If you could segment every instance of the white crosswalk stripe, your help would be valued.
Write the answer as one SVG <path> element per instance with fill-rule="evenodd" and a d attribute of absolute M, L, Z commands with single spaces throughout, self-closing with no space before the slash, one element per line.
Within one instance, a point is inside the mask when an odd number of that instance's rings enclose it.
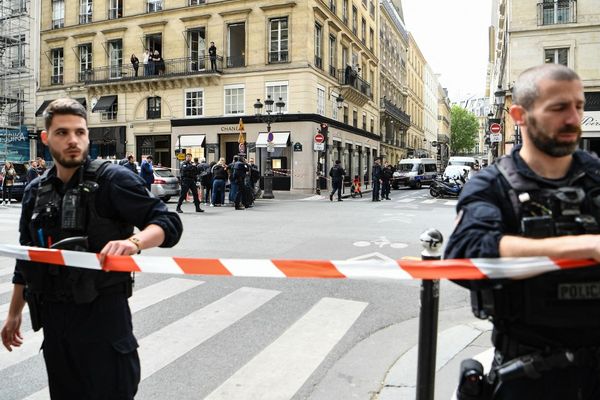
<path fill-rule="evenodd" d="M 416 201 L 418 199 L 412 198 L 403 198 L 405 199 L 401 199 L 396 202 L 400 203 L 408 203 Z"/>
<path fill-rule="evenodd" d="M 170 298 L 183 292 L 198 286 L 205 282 L 186 279 L 171 278 L 135 292 L 130 301 L 130 308 L 133 313 L 140 311 L 166 299 Z M 23 333 L 24 341 L 23 345 L 14 351 L 4 355 L 0 360 L 0 371 L 16 364 L 38 354 L 43 340 L 43 336 L 41 331 L 35 332 L 31 330 Z"/>
<path fill-rule="evenodd" d="M 11 292 L 13 288 L 13 286 L 12 282 L 9 281 L 9 282 L 0 283 L 0 294 L 3 294 Z"/>
<path fill-rule="evenodd" d="M 235 366 L 230 376 L 224 376 L 222 382 L 215 382 L 216 389 L 205 399 L 215 400 L 236 398 L 241 400 L 260 399 L 292 399 L 331 352 L 334 347 L 344 338 L 368 306 L 366 302 L 325 297 L 318 300 L 306 314 L 297 316 L 285 332 L 265 347 L 257 349 L 255 356 L 244 365 Z M 145 380 L 173 366 L 188 353 L 215 336 L 223 333 L 241 320 L 247 318 L 262 318 L 260 308 L 277 299 L 281 292 L 277 290 L 247 287 L 242 287 L 199 308 L 164 326 L 159 326 L 142 338 L 138 337 L 143 386 Z M 181 295 L 204 282 L 190 279 L 170 278 L 136 291 L 130 300 L 130 307 L 133 313 L 155 306 L 162 307 L 161 301 Z M 7 367 L 17 368 L 29 359 L 39 355 L 42 334 L 26 333 L 26 340 L 23 346 L 10 353 L 3 353 L 0 359 L 0 372 L 8 373 Z M 48 387 L 28 395 L 24 392 L 19 398 L 30 400 L 49 400 Z M 12 396 L 27 389 L 26 385 L 10 392 Z"/>
<path fill-rule="evenodd" d="M 221 386 L 208 396 L 204 400 L 223 400 L 234 399 L 243 400 L 260 399 L 264 400 L 287 399 L 291 398 L 334 346 L 344 335 L 364 310 L 367 305 L 366 303 L 328 298 L 324 298 L 273 343 L 242 368 Z"/>
<path fill-rule="evenodd" d="M 0 267 L 0 277 L 5 276 L 12 275 L 14 271 L 14 266 L 6 266 L 4 267 Z"/>

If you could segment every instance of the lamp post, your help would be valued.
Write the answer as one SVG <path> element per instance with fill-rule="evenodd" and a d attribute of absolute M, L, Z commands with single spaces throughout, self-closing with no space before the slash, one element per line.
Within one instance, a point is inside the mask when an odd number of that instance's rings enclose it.
<path fill-rule="evenodd" d="M 269 94 L 264 102 L 264 106 L 266 114 L 262 114 L 263 105 L 259 98 L 254 105 L 255 115 L 258 121 L 263 122 L 267 124 L 267 155 L 264 179 L 264 185 L 263 198 L 268 199 L 273 199 L 272 182 L 273 177 L 271 153 L 274 152 L 274 147 L 272 143 L 273 139 L 273 134 L 271 131 L 271 124 L 280 119 L 283 114 L 282 111 L 285 106 L 285 102 L 283 102 L 281 97 L 279 97 L 279 101 L 275 102 Z M 274 113 L 273 104 L 276 108 L 276 112 Z"/>

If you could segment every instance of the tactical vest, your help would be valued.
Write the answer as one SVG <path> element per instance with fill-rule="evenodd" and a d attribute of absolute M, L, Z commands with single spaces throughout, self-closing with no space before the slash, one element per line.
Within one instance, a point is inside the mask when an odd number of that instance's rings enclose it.
<path fill-rule="evenodd" d="M 72 210 L 64 212 L 70 208 L 64 202 L 70 200 L 69 191 L 64 195 L 59 194 L 46 173 L 40 180 L 31 221 L 29 225 L 31 238 L 36 246 L 45 247 L 68 237 L 83 236 L 87 237 L 88 247 L 80 250 L 98 253 L 108 241 L 125 239 L 133 235 L 133 226 L 127 223 L 105 218 L 98 215 L 95 204 L 98 177 L 110 162 L 106 160 L 89 161 L 86 170 L 77 172 L 80 176 L 80 184 L 73 189 L 80 191 L 81 223 L 73 225 Z M 59 301 L 81 303 L 92 302 L 100 293 L 112 291 L 115 287 L 124 288 L 123 292 L 128 292 L 131 285 L 130 273 L 97 271 L 71 267 L 67 267 L 38 263 L 24 263 L 22 272 L 26 279 L 28 292 L 40 295 L 48 301 Z"/>
<path fill-rule="evenodd" d="M 545 349 L 550 348 L 572 348 L 596 346 L 600 345 L 600 267 L 554 271 L 530 279 L 497 281 L 471 292 L 473 311 L 480 318 L 492 318 L 494 324 L 493 343 L 503 353 L 512 357 L 527 352 L 523 348 Z M 600 178 L 592 173 L 582 172 L 568 179 L 567 186 L 554 189 L 542 188 L 538 183 L 519 174 L 512 157 L 504 156 L 496 162 L 497 168 L 510 186 L 508 195 L 515 214 L 520 221 L 519 236 L 538 238 L 557 236 L 599 233 L 600 209 Z"/>
<path fill-rule="evenodd" d="M 189 162 L 183 162 L 180 167 L 181 171 L 181 175 L 182 179 L 195 180 L 197 174 L 197 170 L 195 166 Z"/>

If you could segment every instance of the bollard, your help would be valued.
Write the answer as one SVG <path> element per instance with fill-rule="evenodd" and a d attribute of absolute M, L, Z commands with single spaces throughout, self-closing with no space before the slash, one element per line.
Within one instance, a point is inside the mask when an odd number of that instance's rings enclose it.
<path fill-rule="evenodd" d="M 435 382 L 437 338 L 439 298 L 439 280 L 423 280 L 421 286 L 421 303 L 419 323 L 418 356 L 417 372 L 416 395 L 416 400 L 433 400 L 434 396 Z M 433 229 L 429 229 L 421 234 L 420 239 L 421 243 L 424 248 L 421 254 L 423 260 L 437 260 L 441 259 L 441 249 L 443 242 L 443 235 L 437 230 Z"/>

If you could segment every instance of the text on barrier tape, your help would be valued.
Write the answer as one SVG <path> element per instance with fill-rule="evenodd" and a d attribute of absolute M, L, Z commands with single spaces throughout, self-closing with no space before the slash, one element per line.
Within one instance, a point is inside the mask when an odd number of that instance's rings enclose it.
<path fill-rule="evenodd" d="M 502 258 L 486 259 L 459 259 L 432 261 L 394 260 L 364 260 L 354 261 L 305 260 L 231 259 L 188 258 L 155 256 L 106 256 L 103 263 L 100 263 L 98 254 L 92 253 L 49 249 L 14 245 L 0 244 L 0 255 L 21 260 L 98 270 L 110 271 L 197 275 L 215 275 L 249 277 L 312 278 L 385 279 L 448 279 L 463 280 L 496 279 L 501 278 L 520 279 L 558 270 L 593 266 L 598 264 L 593 260 L 552 259 L 547 257 Z"/>

